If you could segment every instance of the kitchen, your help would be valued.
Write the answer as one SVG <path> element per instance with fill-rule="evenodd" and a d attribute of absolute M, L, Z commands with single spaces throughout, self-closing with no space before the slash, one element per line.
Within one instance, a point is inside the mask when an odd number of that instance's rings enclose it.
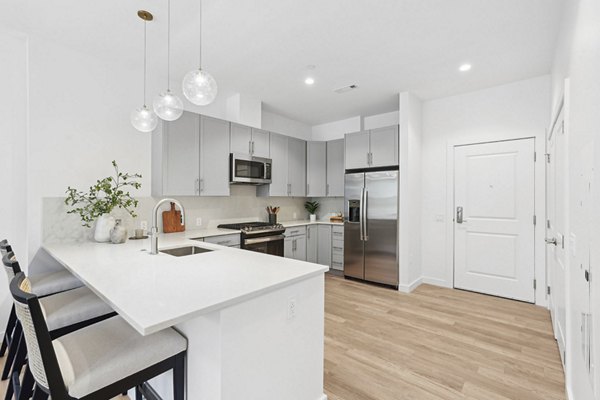
<path fill-rule="evenodd" d="M 188 272 L 180 294 L 196 304 L 185 311 L 189 344 L 187 394 L 207 389 L 199 398 L 240 398 L 234 387 L 234 374 L 248 377 L 247 398 L 319 398 L 389 398 L 401 398 L 404 391 L 414 398 L 550 398 L 593 399 L 600 385 L 593 361 L 599 359 L 594 341 L 597 288 L 584 277 L 595 252 L 595 206 L 588 217 L 582 192 L 594 159 L 597 93 L 590 66 L 597 66 L 596 6 L 587 0 L 474 4 L 463 0 L 450 4 L 386 2 L 377 9 L 361 2 L 321 4 L 214 2 L 155 2 L 43 5 L 7 1 L 0 20 L 2 52 L 10 59 L 3 82 L 11 95 L 3 99 L 4 110 L 10 110 L 2 125 L 3 170 L 8 178 L 1 205 L 2 237 L 9 239 L 22 268 L 31 272 L 43 248 L 113 307 L 142 336 L 158 326 L 173 326 L 173 309 L 144 324 L 152 294 L 137 288 L 145 300 L 138 311 L 122 293 L 128 287 L 106 282 L 109 271 L 114 282 L 122 269 L 145 285 L 172 284 L 153 260 L 154 282 L 135 261 L 128 270 L 125 251 L 151 250 L 152 229 L 163 230 L 162 212 L 170 212 L 169 200 L 162 205 L 155 225 L 152 212 L 159 199 L 174 198 L 185 222 L 185 232 L 158 234 L 157 257 Z M 130 192 L 137 202 L 135 217 L 116 207 L 113 214 L 128 231 L 125 245 L 94 243 L 94 234 L 64 202 L 68 186 L 84 190 L 102 177 L 113 175 L 112 159 L 121 170 L 140 175 L 141 188 Z M 231 266 L 231 281 L 243 281 L 245 265 L 266 265 L 261 283 L 228 291 L 229 300 L 194 299 L 189 292 L 196 286 L 208 294 L 210 287 L 185 260 L 204 259 L 215 277 L 219 256 Z M 130 122 L 130 113 L 145 103 L 152 110 L 154 97 L 166 88 L 183 100 L 183 115 L 172 122 L 158 118 L 153 132 L 139 132 Z M 568 218 L 547 218 L 546 179 L 545 154 L 558 161 L 566 148 L 571 191 L 570 201 L 556 197 Z M 265 369 L 255 367 L 261 338 L 250 334 L 236 356 L 236 332 L 258 325 L 278 333 L 303 321 L 312 329 L 285 333 L 298 345 L 290 350 L 274 333 Z M 219 89 L 212 103 L 200 106 L 187 99 L 181 82 L 189 71 L 198 70 L 200 49 L 202 69 L 213 75 Z M 515 208 L 520 225 L 509 232 L 501 225 L 511 211 L 504 190 L 510 183 L 523 197 L 523 210 Z M 197 340 L 201 337 L 221 350 L 220 379 L 210 372 L 209 355 L 198 356 Z M 478 359 L 487 344 L 475 328 L 503 332 L 495 351 L 498 363 Z M 483 172 L 508 170 L 500 154 L 516 154 L 514 183 L 498 173 L 491 181 Z M 269 386 L 268 374 L 281 376 L 280 382 L 306 383 L 312 394 Z M 204 312 L 214 316 L 228 309 L 233 313 L 221 320 L 222 335 L 200 324 Z M 551 371 L 531 377 L 495 375 L 501 366 Z M 543 346 L 543 361 L 533 359 L 535 344 L 518 343 L 526 359 L 519 361 L 514 337 L 522 335 Z M 439 348 L 446 335 L 459 342 L 480 344 L 465 350 L 473 360 L 463 359 L 457 347 Z M 13 300 L 4 281 L 0 320 L 7 321 Z M 452 373 L 442 352 L 454 350 L 465 372 Z M 163 398 L 169 398 L 170 375 L 151 383 Z M 278 275 L 263 253 L 275 254 L 289 276 Z M 510 329 L 481 323 L 479 315 L 489 315 L 512 325 Z M 252 321 L 246 308 L 253 292 L 262 312 Z M 564 137 L 545 133 L 569 131 L 569 146 L 546 144 Z M 529 267 L 508 283 L 514 262 Z M 192 252 L 194 247 L 213 251 L 180 256 L 159 251 Z M 454 320 L 438 297 L 459 308 Z M 508 235 L 529 251 L 513 253 Z M 83 243 L 79 253 L 66 251 L 65 243 Z M 517 378 L 521 393 L 500 382 Z M 523 326 L 503 310 L 520 315 L 530 326 Z M 84 262 L 98 250 L 97 268 Z M 307 201 L 320 204 L 315 213 L 304 208 Z M 140 9 L 153 14 L 153 21 L 138 17 Z M 468 273 L 474 262 L 483 265 L 476 275 Z M 293 375 L 293 365 L 313 373 Z M 303 275 L 307 293 L 297 294 L 301 279 Z M 476 158 L 479 168 L 460 168 Z M 113 270 L 104 262 L 121 257 Z M 267 207 L 279 207 L 275 221 Z M 469 300 L 475 306 L 467 321 Z M 304 308 L 308 292 L 314 302 Z M 559 221 L 547 229 L 547 219 Z"/>

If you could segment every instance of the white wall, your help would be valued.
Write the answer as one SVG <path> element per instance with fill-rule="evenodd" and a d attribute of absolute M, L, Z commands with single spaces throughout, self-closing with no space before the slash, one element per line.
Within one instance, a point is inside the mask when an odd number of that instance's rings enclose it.
<path fill-rule="evenodd" d="M 399 278 L 400 282 L 399 289 L 406 292 L 413 290 L 421 281 L 422 274 L 421 261 L 421 196 L 422 190 L 421 186 L 422 108 L 422 102 L 412 93 L 404 92 L 399 95 L 399 121 L 399 169 L 399 265 L 400 271 Z"/>
<path fill-rule="evenodd" d="M 333 140 L 343 138 L 345 133 L 360 131 L 361 129 L 361 116 L 357 116 L 351 118 L 313 126 L 312 129 L 312 140 L 321 141 Z"/>
<path fill-rule="evenodd" d="M 27 115 L 28 88 L 27 75 L 27 37 L 11 32 L 0 31 L 0 54 L 2 54 L 2 72 L 0 76 L 0 87 L 4 90 L 4 95 L 0 97 L 0 108 L 3 112 L 0 122 L 0 170 L 3 176 L 2 189 L 0 193 L 0 240 L 6 238 L 11 244 L 22 266 L 27 266 L 27 235 L 26 231 L 27 209 L 25 200 L 27 196 Z M 4 331 L 4 325 L 7 320 L 12 301 L 8 291 L 8 284 L 5 273 L 0 273 L 0 331 Z"/>
<path fill-rule="evenodd" d="M 447 164 L 447 147 L 456 143 L 472 143 L 524 137 L 536 137 L 536 150 L 538 155 L 544 154 L 544 135 L 549 123 L 550 105 L 550 76 L 544 76 L 536 78 L 451 97 L 423 102 L 422 184 L 422 269 L 425 282 L 452 287 L 453 281 L 453 269 L 451 256 L 452 236 L 451 231 L 453 211 L 446 208 L 451 195 L 446 184 L 452 179 L 446 173 L 453 168 Z M 544 165 L 539 161 L 536 165 L 536 213 L 544 218 Z M 535 300 L 544 303 L 545 272 L 544 259 L 540 257 L 536 265 L 536 276 L 538 280 L 538 289 Z M 544 252 L 542 224 L 538 224 L 536 232 L 536 255 L 543 257 Z"/>
<path fill-rule="evenodd" d="M 592 215 L 582 214 L 580 199 L 584 196 L 578 183 L 588 167 L 585 163 L 589 161 L 595 171 L 600 171 L 600 80 L 597 75 L 600 70 L 600 3 L 595 0 L 567 1 L 552 72 L 554 110 L 564 92 L 568 110 L 565 121 L 569 152 L 569 180 L 571 185 L 568 214 L 570 231 L 565 236 L 575 235 L 577 243 L 574 248 L 569 240 L 567 244 L 570 255 L 566 282 L 567 308 L 567 388 L 570 400 L 586 400 L 594 398 L 591 382 L 595 381 L 595 398 L 600 400 L 600 314 L 600 280 L 592 278 L 600 275 L 598 263 L 600 259 L 600 190 L 597 177 L 593 183 Z M 592 313 L 593 328 L 595 375 L 591 380 L 585 368 L 581 347 L 581 312 Z M 582 264 L 588 263 L 590 258 L 592 279 L 591 300 L 586 294 L 588 288 L 583 276 Z M 564 88 L 565 78 L 569 78 L 568 88 Z"/>
<path fill-rule="evenodd" d="M 262 110 L 262 129 L 269 131 L 283 134 L 305 140 L 311 140 L 312 132 L 310 126 L 301 122 L 284 117 L 280 115 Z"/>

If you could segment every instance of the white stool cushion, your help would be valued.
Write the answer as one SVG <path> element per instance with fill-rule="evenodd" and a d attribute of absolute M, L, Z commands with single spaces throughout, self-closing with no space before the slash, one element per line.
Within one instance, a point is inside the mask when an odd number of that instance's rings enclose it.
<path fill-rule="evenodd" d="M 55 272 L 44 274 L 39 274 L 28 276 L 31 284 L 31 292 L 40 297 L 76 288 L 83 286 L 83 283 L 68 271 L 64 270 L 64 271 Z"/>
<path fill-rule="evenodd" d="M 143 336 L 138 333 L 121 317 L 117 316 L 87 327 L 54 340 L 53 343 L 64 382 L 71 397 L 80 398 L 98 390 L 186 350 L 187 346 L 187 340 L 173 329 L 169 328 L 147 336 Z"/>
<path fill-rule="evenodd" d="M 88 288 L 86 286 L 62 292 L 39 299 L 40 305 L 44 314 L 49 331 L 51 331 L 69 326 L 113 312 L 112 308 L 103 301 Z"/>

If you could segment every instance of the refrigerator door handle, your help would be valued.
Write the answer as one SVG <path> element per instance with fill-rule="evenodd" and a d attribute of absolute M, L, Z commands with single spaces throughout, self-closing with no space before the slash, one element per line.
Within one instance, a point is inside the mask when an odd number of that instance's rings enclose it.
<path fill-rule="evenodd" d="M 365 189 L 361 187 L 361 193 L 360 204 L 359 215 L 360 235 L 360 240 L 362 241 L 366 240 L 364 238 L 364 199 Z"/>
<path fill-rule="evenodd" d="M 363 219 L 364 241 L 368 241 L 369 240 L 368 229 L 368 190 L 365 189 L 363 194 L 364 198 L 364 204 Z"/>

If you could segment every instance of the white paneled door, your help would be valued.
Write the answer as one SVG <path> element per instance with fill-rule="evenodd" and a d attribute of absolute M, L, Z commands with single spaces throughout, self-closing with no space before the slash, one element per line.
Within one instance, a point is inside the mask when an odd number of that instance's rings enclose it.
<path fill-rule="evenodd" d="M 535 302 L 534 272 L 534 138 L 459 146 L 455 146 L 454 219 L 455 247 L 454 252 L 454 287 L 529 302 Z"/>
<path fill-rule="evenodd" d="M 547 213 L 546 228 L 546 251 L 548 284 L 550 288 L 549 303 L 555 334 L 563 363 L 565 363 L 566 323 L 566 270 L 567 256 L 565 246 L 567 201 L 568 197 L 567 176 L 567 151 L 563 111 L 561 110 L 553 127 L 548 136 L 546 166 L 547 191 L 546 202 Z"/>

